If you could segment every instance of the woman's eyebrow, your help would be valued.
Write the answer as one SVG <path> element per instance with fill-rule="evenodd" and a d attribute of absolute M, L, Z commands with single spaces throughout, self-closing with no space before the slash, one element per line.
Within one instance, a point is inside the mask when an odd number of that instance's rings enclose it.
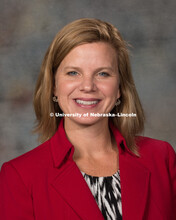
<path fill-rule="evenodd" d="M 109 66 L 106 67 L 106 66 L 102 67 L 98 68 L 94 71 L 100 72 L 98 71 L 105 70 L 113 71 L 115 70 L 111 67 L 107 67 Z"/>
<path fill-rule="evenodd" d="M 79 70 L 80 72 L 81 68 L 80 67 L 72 66 L 67 66 L 63 68 L 64 70 L 71 69 Z"/>
<path fill-rule="evenodd" d="M 115 70 L 111 67 L 107 66 L 106 68 L 106 66 L 102 67 L 104 66 L 97 68 L 93 71 L 96 72 L 98 72 L 102 70 L 106 70 L 113 71 Z M 72 69 L 80 71 L 83 70 L 79 67 L 75 66 L 68 66 L 64 67 L 64 70 Z"/>

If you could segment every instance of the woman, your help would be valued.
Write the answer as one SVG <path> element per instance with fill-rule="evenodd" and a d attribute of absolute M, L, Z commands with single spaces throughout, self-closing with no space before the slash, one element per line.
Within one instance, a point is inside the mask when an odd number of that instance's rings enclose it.
<path fill-rule="evenodd" d="M 80 219 L 89 220 L 117 219 L 130 220 L 153 220 L 157 219 L 168 220 L 176 220 L 176 156 L 172 147 L 165 142 L 144 137 L 136 136 L 143 130 L 144 116 L 131 73 L 127 45 L 116 28 L 110 24 L 96 19 L 80 19 L 65 26 L 56 36 L 45 56 L 37 84 L 34 99 L 34 106 L 38 122 L 36 130 L 40 135 L 43 144 L 31 151 L 2 165 L 0 177 L 0 195 L 1 199 L 0 214 L 4 220 L 17 220 L 21 219 L 30 220 L 67 219 L 76 220 Z M 125 113 L 127 117 L 122 117 L 121 113 Z"/>

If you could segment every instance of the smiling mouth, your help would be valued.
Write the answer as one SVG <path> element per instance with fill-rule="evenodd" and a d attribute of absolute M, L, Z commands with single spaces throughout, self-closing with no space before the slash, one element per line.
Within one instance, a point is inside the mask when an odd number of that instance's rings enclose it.
<path fill-rule="evenodd" d="M 98 103 L 99 101 L 98 100 L 94 101 L 87 101 L 81 100 L 77 99 L 79 100 L 75 100 L 78 104 L 87 105 L 93 105 Z"/>
<path fill-rule="evenodd" d="M 75 102 L 80 105 L 89 106 L 93 106 L 97 105 L 100 101 L 101 100 L 94 100 L 96 99 L 92 100 L 87 100 L 79 99 L 75 99 Z"/>

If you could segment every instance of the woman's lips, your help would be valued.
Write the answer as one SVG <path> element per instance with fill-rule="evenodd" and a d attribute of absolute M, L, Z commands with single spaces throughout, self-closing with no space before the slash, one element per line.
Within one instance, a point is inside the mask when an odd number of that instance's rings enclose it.
<path fill-rule="evenodd" d="M 100 99 L 88 98 L 90 99 L 86 98 L 80 98 L 82 99 L 78 98 L 76 99 L 74 99 L 76 104 L 80 107 L 85 108 L 89 108 L 87 109 L 92 108 L 96 106 L 97 106 L 97 105 L 101 100 Z"/>

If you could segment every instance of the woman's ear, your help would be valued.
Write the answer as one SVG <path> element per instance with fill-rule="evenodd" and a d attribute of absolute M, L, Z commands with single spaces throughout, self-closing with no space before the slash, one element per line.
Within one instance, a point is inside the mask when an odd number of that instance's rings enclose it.
<path fill-rule="evenodd" d="M 53 99 L 54 102 L 58 102 L 57 94 L 56 90 L 57 92 L 56 85 L 54 85 L 53 90 L 53 96 L 54 94 Z"/>

